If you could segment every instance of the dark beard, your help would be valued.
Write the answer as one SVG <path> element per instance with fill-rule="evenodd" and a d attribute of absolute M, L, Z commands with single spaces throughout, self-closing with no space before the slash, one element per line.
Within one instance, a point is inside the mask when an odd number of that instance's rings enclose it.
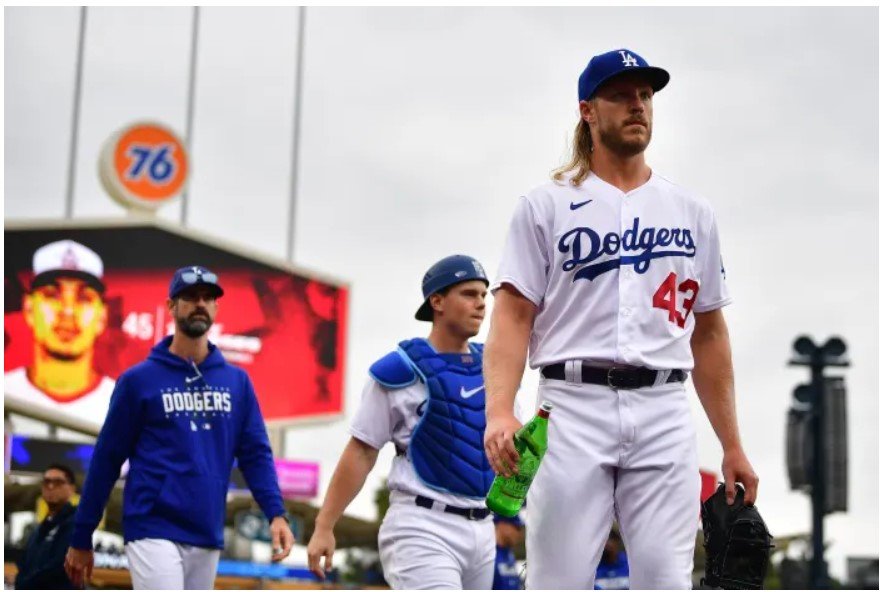
<path fill-rule="evenodd" d="M 615 133 L 600 126 L 599 131 L 600 141 L 612 152 L 617 155 L 623 157 L 630 157 L 635 156 L 645 151 L 651 139 L 651 129 L 647 127 L 647 137 L 644 144 L 639 140 L 632 140 L 630 141 L 624 140 L 621 133 Z"/>
<path fill-rule="evenodd" d="M 194 318 L 180 317 L 175 319 L 177 328 L 184 334 L 191 338 L 199 338 L 206 334 L 212 324 L 212 320 L 201 317 Z"/>

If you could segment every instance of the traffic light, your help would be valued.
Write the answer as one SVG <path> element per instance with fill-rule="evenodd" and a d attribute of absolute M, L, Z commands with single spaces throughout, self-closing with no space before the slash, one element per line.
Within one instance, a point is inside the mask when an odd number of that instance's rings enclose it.
<path fill-rule="evenodd" d="M 824 462 L 823 472 L 825 485 L 825 514 L 847 511 L 848 481 L 848 461 L 846 409 L 846 389 L 843 377 L 825 377 L 823 382 L 824 412 L 823 458 Z M 812 385 L 802 384 L 794 388 L 792 405 L 787 414 L 786 441 L 786 462 L 791 489 L 810 494 L 813 481 L 813 470 L 814 449 L 812 421 L 814 412 L 814 395 Z"/>
<path fill-rule="evenodd" d="M 812 556 L 810 568 L 810 584 L 813 589 L 826 589 L 829 584 L 824 557 L 824 515 L 836 511 L 847 511 L 847 461 L 846 392 L 843 378 L 823 376 L 826 366 L 844 367 L 850 365 L 846 356 L 847 346 L 841 338 L 833 337 L 820 346 L 807 336 L 800 336 L 793 343 L 794 354 L 789 365 L 808 366 L 811 372 L 811 383 L 797 386 L 793 393 L 794 401 L 787 418 L 787 467 L 792 488 L 811 494 L 812 501 Z"/>

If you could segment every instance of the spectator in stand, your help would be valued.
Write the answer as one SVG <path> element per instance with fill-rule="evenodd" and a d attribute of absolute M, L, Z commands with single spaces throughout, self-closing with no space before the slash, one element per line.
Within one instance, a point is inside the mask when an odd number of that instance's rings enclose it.
<path fill-rule="evenodd" d="M 29 538 L 23 555 L 17 564 L 18 570 L 15 580 L 15 589 L 70 589 L 74 588 L 64 569 L 64 561 L 73 529 L 75 509 L 71 501 L 76 491 L 75 476 L 70 468 L 61 464 L 52 464 L 44 473 L 42 483 L 42 496 L 48 507 L 48 515 Z"/>

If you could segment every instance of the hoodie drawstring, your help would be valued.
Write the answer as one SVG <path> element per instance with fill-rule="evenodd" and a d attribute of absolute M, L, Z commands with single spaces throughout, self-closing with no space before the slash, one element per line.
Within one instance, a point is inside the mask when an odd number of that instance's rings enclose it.
<path fill-rule="evenodd" d="M 200 379 L 205 382 L 204 376 L 202 375 L 195 362 L 190 358 L 188 360 L 193 369 L 197 376 L 191 377 L 186 377 L 185 380 L 187 384 L 189 384 L 195 381 Z"/>

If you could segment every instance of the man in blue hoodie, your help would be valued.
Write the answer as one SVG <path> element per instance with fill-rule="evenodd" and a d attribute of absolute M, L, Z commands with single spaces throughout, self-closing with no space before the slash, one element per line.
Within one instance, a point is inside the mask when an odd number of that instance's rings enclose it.
<path fill-rule="evenodd" d="M 123 529 L 132 581 L 135 589 L 212 589 L 223 540 L 226 495 L 235 457 L 257 503 L 271 521 L 273 562 L 288 556 L 294 539 L 287 522 L 265 427 L 251 381 L 244 371 L 227 363 L 218 349 L 206 336 L 217 314 L 217 299 L 224 294 L 216 275 L 200 265 L 178 269 L 171 282 L 167 307 L 176 324 L 176 331 L 153 348 L 147 360 L 121 374 L 111 398 L 109 411 L 96 445 L 78 511 L 65 566 L 73 583 L 81 587 L 90 576 L 93 564 L 92 537 L 124 460 L 129 459 L 130 467 L 124 490 Z"/>

